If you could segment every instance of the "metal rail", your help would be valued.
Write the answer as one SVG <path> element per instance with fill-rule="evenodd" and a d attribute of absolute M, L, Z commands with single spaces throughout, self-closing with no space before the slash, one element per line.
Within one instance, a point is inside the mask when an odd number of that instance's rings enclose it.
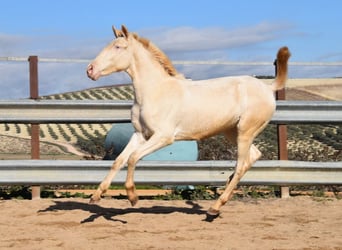
<path fill-rule="evenodd" d="M 271 120 L 273 123 L 284 124 L 293 124 L 298 123 L 302 124 L 325 123 L 333 124 L 338 123 L 342 123 L 342 101 L 277 101 L 277 108 L 275 113 Z"/>
<path fill-rule="evenodd" d="M 61 184 L 98 184 L 108 172 L 112 162 L 110 161 L 90 161 L 56 160 L 23 160 L 19 161 L 7 160 L 2 160 L 0 163 L 0 184 L 5 185 L 19 184 L 28 185 Z M 242 179 L 240 185 L 342 185 L 342 162 L 313 162 L 291 161 L 258 161 L 246 174 Z M 169 184 L 173 185 L 182 184 L 189 184 L 224 185 L 227 179 L 233 172 L 235 161 L 189 161 L 185 162 L 151 161 L 140 161 L 137 165 L 135 176 L 135 182 L 142 184 Z M 124 168 L 116 177 L 113 182 L 119 184 L 124 183 L 126 176 L 126 169 Z"/>
<path fill-rule="evenodd" d="M 247 61 L 243 62 L 235 61 L 222 61 L 208 60 L 206 61 L 172 61 L 173 64 L 180 65 L 217 65 L 240 66 L 244 66 L 248 65 L 253 66 L 269 66 L 273 65 L 273 62 L 263 62 Z M 66 58 L 44 58 L 40 57 L 38 62 L 55 63 L 89 63 L 93 59 L 88 59 Z M 342 66 L 342 62 L 335 61 L 337 62 L 289 62 L 289 66 Z M 2 56 L 4 57 L 0 57 L 0 61 L 27 62 L 28 58 L 24 57 Z"/>
<path fill-rule="evenodd" d="M 130 109 L 133 101 L 124 101 L 84 100 L 80 101 L 52 100 L 17 100 L 15 101 L 0 101 L 0 123 L 86 123 L 125 122 L 130 121 Z M 0 184 L 10 185 L 15 184 L 35 185 L 50 184 L 98 184 L 107 173 L 112 161 L 78 161 L 44 160 L 0 160 Z M 342 185 L 342 162 L 311 162 L 289 161 L 258 161 L 252 169 L 245 175 L 240 184 L 251 185 L 316 185 L 320 184 L 329 185 Z M 228 176 L 232 173 L 235 162 L 229 161 L 166 162 L 160 161 L 153 162 L 139 161 L 135 175 L 136 183 L 163 184 L 196 184 L 221 185 L 225 183 Z M 293 123 L 342 123 L 342 102 L 332 101 L 327 102 L 317 101 L 278 101 L 276 112 L 271 122 L 280 124 Z M 124 183 L 126 172 L 124 168 L 115 179 L 115 183 Z"/>
<path fill-rule="evenodd" d="M 115 101 L 101 100 L 10 100 L 8 101 L 0 101 L 0 123 L 101 123 L 126 122 L 130 122 L 130 110 L 132 105 L 132 101 L 123 101 L 117 100 Z M 279 124 L 308 123 L 342 123 L 342 101 L 277 101 L 277 109 L 271 121 L 273 123 Z"/>
<path fill-rule="evenodd" d="M 87 100 L 36 100 L 30 100 L 20 100 L 0 101 L 0 123 L 100 123 L 123 122 L 129 122 L 132 104 L 132 101 Z"/>

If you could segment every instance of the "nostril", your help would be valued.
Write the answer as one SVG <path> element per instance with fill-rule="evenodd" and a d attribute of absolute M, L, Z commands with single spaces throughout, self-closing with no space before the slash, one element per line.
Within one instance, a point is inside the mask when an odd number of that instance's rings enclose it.
<path fill-rule="evenodd" d="M 87 69 L 87 71 L 89 74 L 93 72 L 93 66 L 94 65 L 90 64 Z"/>
<path fill-rule="evenodd" d="M 97 69 L 96 64 L 92 63 L 90 64 L 89 64 L 86 70 L 86 73 L 89 78 L 93 80 L 97 80 L 100 76 L 100 72 Z"/>

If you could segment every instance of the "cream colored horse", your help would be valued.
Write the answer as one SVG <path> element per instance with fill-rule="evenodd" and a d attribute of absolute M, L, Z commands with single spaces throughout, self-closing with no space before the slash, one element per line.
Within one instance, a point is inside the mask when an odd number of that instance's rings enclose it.
<path fill-rule="evenodd" d="M 287 63 L 290 53 L 287 47 L 281 48 L 277 55 L 277 77 L 272 85 L 267 85 L 255 78 L 249 76 L 227 77 L 198 81 L 185 80 L 175 69 L 166 55 L 148 40 L 128 31 L 126 27 L 122 26 L 121 30 L 113 28 L 116 39 L 103 49 L 94 61 L 90 63 L 87 69 L 87 76 L 94 80 L 114 72 L 123 71 L 127 72 L 132 80 L 134 88 L 134 102 L 131 114 L 131 118 L 135 131 L 126 147 L 114 162 L 110 171 L 91 198 L 92 203 L 100 200 L 102 194 L 106 192 L 117 172 L 127 163 L 127 178 L 125 184 L 128 198 L 133 206 L 137 203 L 138 199 L 133 178 L 136 163 L 144 156 L 174 142 L 176 140 L 197 140 L 221 133 L 230 141 L 238 146 L 238 156 L 235 171 L 228 179 L 225 190 L 216 202 L 208 211 L 207 215 L 216 217 L 219 213 L 220 207 L 228 201 L 242 176 L 261 155 L 260 151 L 252 144 L 255 137 L 263 130 L 270 120 L 275 110 L 274 92 L 283 88 L 287 79 Z"/>

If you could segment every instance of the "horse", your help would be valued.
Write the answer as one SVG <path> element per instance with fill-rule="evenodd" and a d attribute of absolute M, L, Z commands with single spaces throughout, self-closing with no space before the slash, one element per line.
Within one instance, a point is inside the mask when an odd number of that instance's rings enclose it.
<path fill-rule="evenodd" d="M 221 207 L 232 197 L 233 191 L 243 176 L 260 157 L 261 153 L 253 143 L 254 138 L 264 129 L 269 122 L 275 110 L 276 104 L 274 96 L 275 91 L 283 89 L 287 80 L 288 62 L 291 53 L 287 47 L 279 48 L 277 55 L 277 76 L 272 84 L 267 84 L 251 76 L 234 76 L 195 81 L 187 79 L 175 69 L 170 60 L 160 49 L 149 40 L 129 31 L 123 24 L 120 30 L 112 26 L 115 39 L 108 44 L 87 67 L 87 76 L 94 81 L 115 72 L 125 71 L 132 80 L 134 91 L 134 100 L 131 112 L 131 121 L 135 130 L 127 145 L 119 156 L 115 159 L 110 170 L 90 199 L 90 203 L 96 203 L 101 199 L 101 195 L 106 192 L 117 172 L 127 164 L 127 174 L 125 185 L 128 199 L 133 207 L 138 201 L 134 180 L 134 172 L 137 162 L 145 156 L 178 140 L 198 140 L 222 133 L 227 140 L 237 146 L 237 160 L 233 174 L 227 179 L 225 190 L 211 207 L 207 211 L 207 216 L 214 218 L 219 216 Z"/>

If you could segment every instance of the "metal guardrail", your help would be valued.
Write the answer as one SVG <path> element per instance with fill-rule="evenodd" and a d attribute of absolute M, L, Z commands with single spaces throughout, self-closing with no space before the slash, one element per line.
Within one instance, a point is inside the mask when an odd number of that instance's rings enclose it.
<path fill-rule="evenodd" d="M 62 160 L 23 160 L 19 161 L 7 160 L 2 160 L 0 163 L 0 184 L 5 185 L 19 184 L 32 185 L 55 184 L 98 184 L 108 172 L 111 165 L 112 161 L 84 161 Z M 322 185 L 342 185 L 342 166 L 341 162 L 313 162 L 291 161 L 258 161 L 246 174 L 242 179 L 240 185 Z M 229 175 L 233 172 L 235 161 L 187 161 L 183 162 L 169 161 L 140 161 L 137 165 L 135 173 L 135 182 L 141 184 L 169 184 L 173 185 L 182 184 L 189 184 L 224 185 Z M 126 169 L 124 168 L 116 177 L 113 182 L 119 184 L 124 183 L 126 176 Z"/>
<path fill-rule="evenodd" d="M 219 61 L 215 60 L 199 61 L 180 61 L 176 60 L 171 62 L 174 64 L 183 65 L 219 65 L 240 66 L 244 66 L 248 65 L 257 66 L 268 66 L 273 65 L 273 62 L 269 62 L 263 61 L 265 62 L 245 61 Z M 91 58 L 87 59 L 67 58 L 46 58 L 40 57 L 38 62 L 55 63 L 88 63 L 92 60 Z M 342 62 L 337 61 L 335 62 L 289 62 L 289 66 L 342 66 Z M 25 57 L 3 56 L 0 57 L 0 61 L 27 62 L 29 58 Z"/>
<path fill-rule="evenodd" d="M 342 123 L 342 101 L 277 101 L 277 108 L 275 113 L 272 118 L 272 122 L 280 124 L 293 124 L 298 123 L 302 124 L 306 123 L 310 124 L 315 123 L 330 123 L 328 124 Z"/>
<path fill-rule="evenodd" d="M 132 105 L 132 101 L 123 101 L 117 100 L 113 101 L 103 100 L 41 100 L 37 101 L 33 100 L 12 100 L 8 101 L 0 101 L 0 123 L 101 123 L 126 122 L 130 122 L 130 110 Z M 277 109 L 271 121 L 273 123 L 281 124 L 306 123 L 342 123 L 342 101 L 277 101 Z"/>
<path fill-rule="evenodd" d="M 100 123 L 123 122 L 129 122 L 131 118 L 130 115 L 131 113 L 132 101 L 89 100 L 36 100 L 14 100 L 0 101 L 0 123 Z"/>
<path fill-rule="evenodd" d="M 126 122 L 130 121 L 130 109 L 133 101 L 124 101 L 84 100 L 80 101 L 60 100 L 16 100 L 14 101 L 0 101 L 0 123 L 97 123 Z M 50 160 L 0 160 L 0 184 L 24 184 L 31 185 L 54 184 L 98 184 L 107 173 L 111 165 L 111 161 L 72 161 Z M 246 173 L 240 184 L 257 185 L 314 185 L 321 184 L 328 185 L 342 185 L 342 162 L 311 162 L 289 161 L 257 161 L 251 170 Z M 202 184 L 221 185 L 225 183 L 227 178 L 233 171 L 235 162 L 231 161 L 168 162 L 158 161 L 154 162 L 140 161 L 136 167 L 135 179 L 137 183 L 162 184 Z M 319 101 L 278 101 L 276 113 L 272 119 L 272 123 L 284 124 L 291 123 L 342 123 L 342 102 L 334 101 L 323 102 Z M 126 172 L 124 168 L 113 181 L 117 183 L 124 183 Z"/>

